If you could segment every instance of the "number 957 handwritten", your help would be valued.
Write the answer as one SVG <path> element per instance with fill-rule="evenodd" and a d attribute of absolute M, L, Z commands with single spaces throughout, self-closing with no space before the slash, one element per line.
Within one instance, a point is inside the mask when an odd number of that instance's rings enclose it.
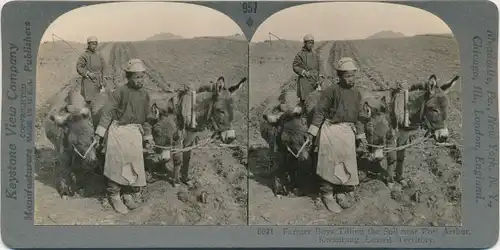
<path fill-rule="evenodd" d="M 248 13 L 256 13 L 257 11 L 257 2 L 243 2 L 242 5 L 243 13 L 247 14 Z"/>

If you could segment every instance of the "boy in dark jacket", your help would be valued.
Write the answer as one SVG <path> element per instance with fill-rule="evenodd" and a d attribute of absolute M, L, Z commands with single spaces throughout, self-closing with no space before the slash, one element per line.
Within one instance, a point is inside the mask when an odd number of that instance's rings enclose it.
<path fill-rule="evenodd" d="M 103 109 L 99 124 L 95 130 L 96 138 L 96 143 L 106 136 L 106 161 L 104 169 L 104 174 L 108 179 L 108 193 L 111 204 L 117 212 L 124 214 L 128 212 L 127 208 L 134 209 L 139 206 L 134 199 L 138 198 L 141 187 L 146 185 L 143 154 L 143 146 L 142 142 L 146 142 L 146 147 L 150 148 L 154 146 L 153 138 L 151 132 L 151 125 L 147 120 L 152 116 L 150 105 L 150 95 L 143 89 L 145 74 L 145 68 L 141 60 L 137 59 L 131 59 L 125 71 L 128 82 L 124 85 L 117 88 L 112 94 L 109 101 Z M 123 191 L 123 202 L 120 195 Z"/>

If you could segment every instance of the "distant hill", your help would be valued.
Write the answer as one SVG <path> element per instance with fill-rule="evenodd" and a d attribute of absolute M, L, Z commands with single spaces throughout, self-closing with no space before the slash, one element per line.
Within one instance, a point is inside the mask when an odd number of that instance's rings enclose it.
<path fill-rule="evenodd" d="M 367 39 L 380 39 L 397 38 L 401 38 L 406 37 L 403 33 L 391 31 L 380 31 L 382 32 L 378 32 L 368 37 Z"/>
<path fill-rule="evenodd" d="M 203 38 L 220 39 L 232 40 L 241 41 L 246 41 L 246 37 L 244 35 L 240 34 L 237 33 L 237 34 L 225 36 L 208 36 L 194 37 L 197 38 Z"/>
<path fill-rule="evenodd" d="M 422 36 L 431 37 L 435 37 L 450 38 L 454 38 L 454 34 L 450 33 L 435 33 L 433 34 L 419 34 L 414 36 L 417 37 Z"/>
<path fill-rule="evenodd" d="M 242 34 L 235 34 L 233 35 L 224 37 L 227 39 L 238 40 L 246 40 L 246 37 Z"/>
<path fill-rule="evenodd" d="M 148 41 L 168 40 L 173 40 L 184 39 L 182 38 L 184 37 L 180 36 L 170 33 L 158 33 L 160 34 L 156 34 L 146 39 Z"/>

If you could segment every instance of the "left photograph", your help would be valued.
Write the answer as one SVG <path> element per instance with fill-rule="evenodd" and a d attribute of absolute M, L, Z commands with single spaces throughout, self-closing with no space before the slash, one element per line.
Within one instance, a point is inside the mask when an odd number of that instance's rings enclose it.
<path fill-rule="evenodd" d="M 209 8 L 192 4 L 135 2 L 99 4 L 75 9 L 60 16 L 44 32 L 37 56 L 36 107 L 35 225 L 247 225 L 247 212 L 248 78 L 248 43 L 239 26 L 224 14 Z"/>

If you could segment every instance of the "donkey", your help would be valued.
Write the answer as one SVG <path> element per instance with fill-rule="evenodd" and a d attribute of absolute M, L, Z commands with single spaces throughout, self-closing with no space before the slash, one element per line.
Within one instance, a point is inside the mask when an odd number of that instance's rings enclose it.
<path fill-rule="evenodd" d="M 368 144 L 366 149 L 362 151 L 358 151 L 358 167 L 360 171 L 367 172 L 375 172 L 382 173 L 382 180 L 388 184 L 387 182 L 389 174 L 387 167 L 383 168 L 383 160 L 386 159 L 386 166 L 392 166 L 396 161 L 396 155 L 395 151 L 389 152 L 386 157 L 384 150 L 387 147 L 392 148 L 396 148 L 396 139 L 395 130 L 391 129 L 391 114 L 388 103 L 385 96 L 383 96 L 379 99 L 368 98 L 365 96 L 363 104 L 363 112 L 368 118 L 365 122 L 365 133 Z"/>
<path fill-rule="evenodd" d="M 78 91 L 70 91 L 64 100 L 57 102 L 44 120 L 44 127 L 46 135 L 49 140 L 55 147 L 57 154 L 58 162 L 56 166 L 56 188 L 60 196 L 63 198 L 74 195 L 79 186 L 81 179 L 77 179 L 84 173 L 82 172 L 97 171 L 102 164 L 103 158 L 96 150 L 93 144 L 95 126 L 98 121 L 98 116 L 90 113 L 96 114 L 103 108 L 105 101 L 108 98 L 107 93 L 103 92 L 96 97 L 92 103 L 92 107 L 88 105 Z"/>
<path fill-rule="evenodd" d="M 160 146 L 176 146 L 185 149 L 194 145 L 200 134 L 203 129 L 208 129 L 214 132 L 214 135 L 220 137 L 223 143 L 231 143 L 236 137 L 233 127 L 235 107 L 235 102 L 237 97 L 236 93 L 247 79 L 243 78 L 235 85 L 227 88 L 225 84 L 225 78 L 221 75 L 212 86 L 202 86 L 198 88 L 195 96 L 189 88 L 179 91 L 175 96 L 171 97 L 165 105 L 159 105 L 159 102 L 153 103 L 152 110 L 159 122 L 153 128 L 153 137 L 161 131 L 172 130 L 169 134 L 160 140 L 154 140 Z M 191 150 L 182 151 L 182 161 L 179 154 L 174 155 L 174 163 L 173 183 L 175 187 L 183 183 L 189 185 L 188 170 L 191 157 Z M 161 149 L 162 155 L 170 155 L 169 149 Z M 163 158 L 169 158 L 169 156 Z"/>
<path fill-rule="evenodd" d="M 433 73 L 426 82 L 412 85 L 408 88 L 408 96 L 406 105 L 400 90 L 387 90 L 370 92 L 369 95 L 377 95 L 381 97 L 382 105 L 387 106 L 389 112 L 387 117 L 390 130 L 388 133 L 391 134 L 396 142 L 391 142 L 391 144 L 396 146 L 398 150 L 393 149 L 389 156 L 390 159 L 397 159 L 388 161 L 388 184 L 391 188 L 397 183 L 405 186 L 407 183 L 403 176 L 403 170 L 405 155 L 405 147 L 410 141 L 410 137 L 413 137 L 417 132 L 422 130 L 426 132 L 426 136 L 432 137 L 437 142 L 446 142 L 449 136 L 449 132 L 447 126 L 447 118 L 449 106 L 449 101 L 446 95 L 458 80 L 460 76 L 455 76 L 446 83 L 439 86 L 435 75 Z M 398 114 L 397 109 L 402 106 L 406 106 L 405 111 Z M 386 102 L 389 98 L 390 102 Z"/>

